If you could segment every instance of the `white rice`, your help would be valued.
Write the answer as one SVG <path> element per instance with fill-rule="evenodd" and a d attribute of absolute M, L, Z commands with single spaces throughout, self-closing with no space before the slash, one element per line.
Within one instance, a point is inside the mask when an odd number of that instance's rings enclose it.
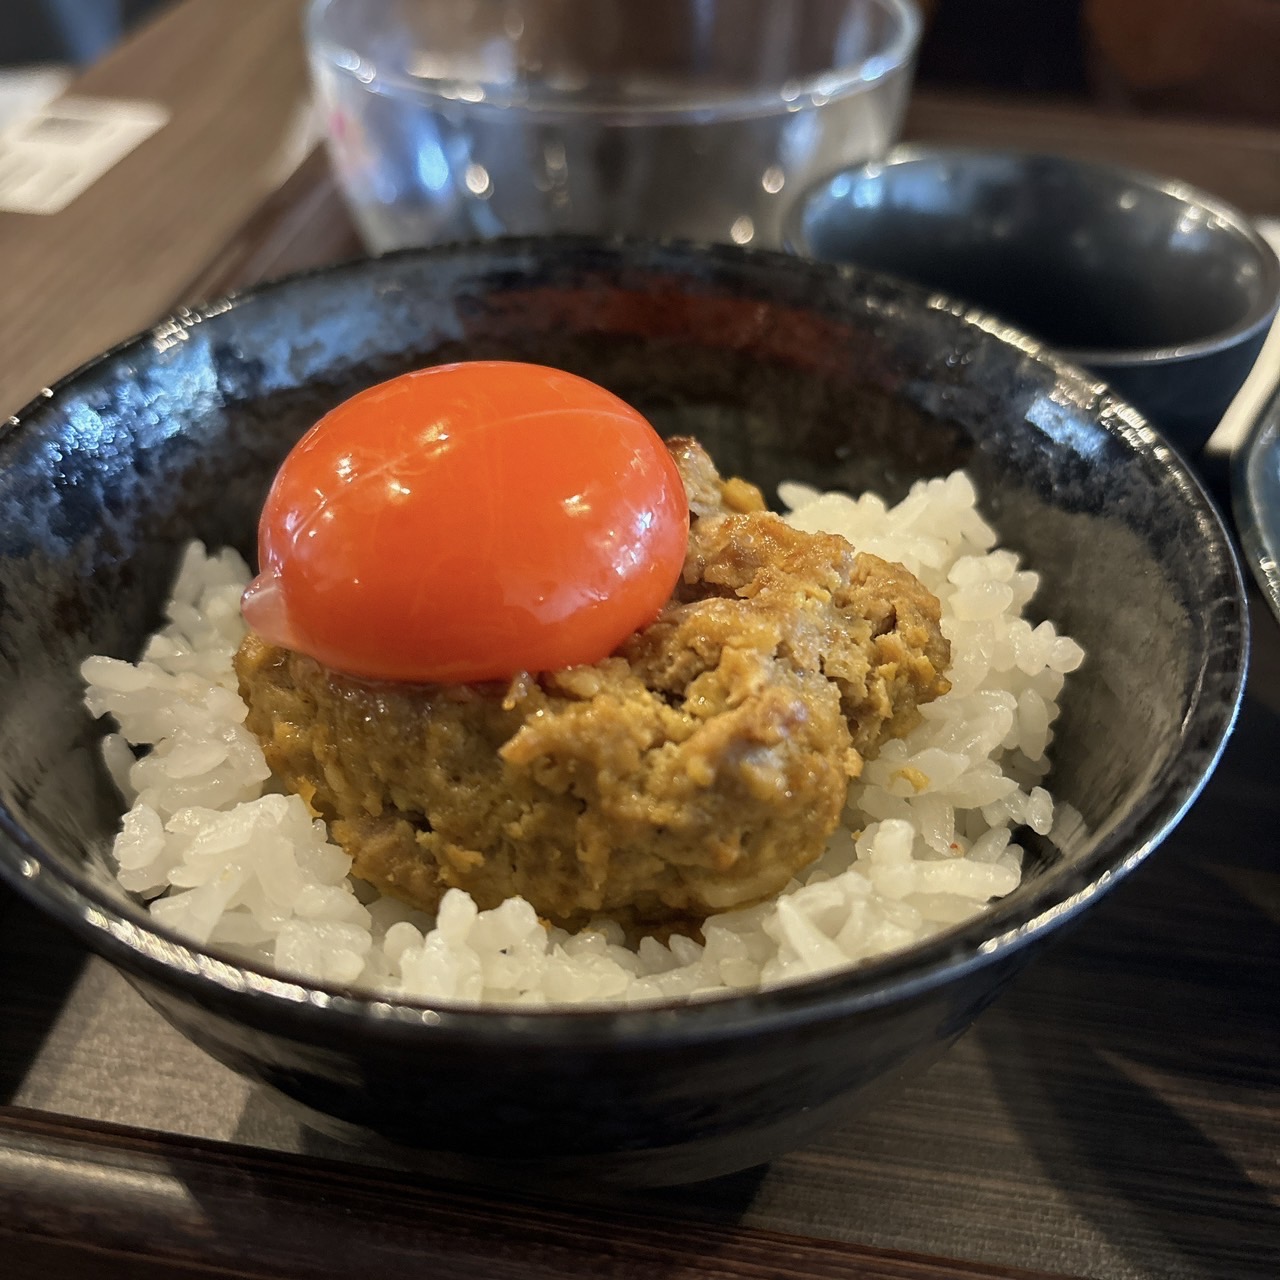
<path fill-rule="evenodd" d="M 517 897 L 485 913 L 461 890 L 447 893 L 435 921 L 350 880 L 350 860 L 295 796 L 282 795 L 245 720 L 231 661 L 244 632 L 238 604 L 249 570 L 233 550 L 210 556 L 195 542 L 185 555 L 163 626 L 136 665 L 99 655 L 83 663 L 90 712 L 114 717 L 120 730 L 104 740 L 104 759 L 130 806 L 114 848 L 120 885 L 145 899 L 155 920 L 187 938 L 300 978 L 432 1000 L 529 1006 L 606 1002 L 633 1003 L 768 987 L 829 971 L 911 945 L 969 918 L 1020 883 L 1022 851 L 1012 836 L 1020 825 L 1046 835 L 1055 823 L 1054 801 L 1043 784 L 1064 676 L 1081 664 L 1084 650 L 1045 621 L 1034 628 L 1022 615 L 1038 584 L 977 512 L 972 482 L 959 472 L 919 484 L 893 509 L 872 493 L 855 500 L 789 483 L 780 490 L 796 527 L 841 533 L 859 549 L 905 564 L 940 600 L 953 655 L 952 692 L 923 709 L 924 720 L 907 738 L 887 742 L 850 790 L 846 820 L 823 856 L 772 902 L 707 920 L 704 946 L 680 936 L 627 948 L 619 927 L 606 921 L 575 936 L 541 926 L 530 904 Z M 136 759 L 130 744 L 151 749 Z"/>

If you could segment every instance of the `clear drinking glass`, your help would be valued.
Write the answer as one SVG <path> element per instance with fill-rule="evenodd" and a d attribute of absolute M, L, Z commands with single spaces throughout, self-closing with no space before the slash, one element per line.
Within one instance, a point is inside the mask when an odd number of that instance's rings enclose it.
<path fill-rule="evenodd" d="M 824 172 L 879 156 L 896 140 L 907 96 L 921 21 L 912 0 L 313 0 L 308 19 L 308 46 L 338 177 L 365 240 L 372 250 L 505 234 L 581 232 L 666 236 L 778 246 L 783 213 L 792 197 Z"/>

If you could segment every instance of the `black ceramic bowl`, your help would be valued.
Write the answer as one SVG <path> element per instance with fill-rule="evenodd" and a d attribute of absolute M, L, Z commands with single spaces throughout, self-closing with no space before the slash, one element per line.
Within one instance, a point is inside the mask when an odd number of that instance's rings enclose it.
<path fill-rule="evenodd" d="M 918 290 L 843 267 L 742 250 L 545 240 L 413 252 L 294 278 L 169 321 L 80 371 L 11 420 L 0 445 L 0 873 L 119 968 L 163 1015 L 217 1058 L 348 1129 L 451 1156 L 453 1169 L 559 1172 L 654 1182 L 687 1181 L 763 1161 L 834 1121 L 871 1089 L 948 1045 L 1044 941 L 1150 853 L 1195 797 L 1217 760 L 1239 705 L 1247 643 L 1241 579 L 1220 522 L 1194 478 L 1133 412 L 1029 344 L 1005 340 Z M 914 477 L 967 466 L 1001 535 L 1044 575 L 1038 605 L 1088 648 L 1088 662 L 1068 683 L 1055 751 L 1054 790 L 1081 811 L 1087 828 L 1061 852 L 1032 836 L 1026 882 L 984 916 L 909 952 L 804 985 L 700 1004 L 602 1012 L 502 1012 L 433 1007 L 289 982 L 182 944 L 116 890 L 106 864 L 121 805 L 97 757 L 100 729 L 82 709 L 78 662 L 91 652 L 133 656 L 158 617 L 181 546 L 190 536 L 251 551 L 259 505 L 275 466 L 304 428 L 335 402 L 374 381 L 429 362 L 494 355 L 548 362 L 597 378 L 647 412 L 661 429 L 698 434 L 724 468 L 771 487 L 784 477 L 899 496 Z"/>
<path fill-rule="evenodd" d="M 905 146 L 878 162 L 830 175 L 805 194 L 791 210 L 785 238 L 798 253 L 861 265 L 921 283 L 978 304 L 1052 345 L 1068 360 L 1101 376 L 1189 454 L 1197 451 L 1215 428 L 1258 355 L 1280 300 L 1280 264 L 1271 248 L 1242 213 L 1186 183 L 1070 157 L 1007 151 Z"/>

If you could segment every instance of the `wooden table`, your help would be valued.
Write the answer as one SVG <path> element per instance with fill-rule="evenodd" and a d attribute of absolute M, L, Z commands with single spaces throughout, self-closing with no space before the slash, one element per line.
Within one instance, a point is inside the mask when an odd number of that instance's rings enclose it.
<path fill-rule="evenodd" d="M 773 1165 L 696 1187 L 624 1195 L 592 1187 L 569 1199 L 483 1190 L 424 1178 L 323 1138 L 172 1032 L 121 979 L 13 896 L 0 894 L 0 1277 L 339 1276 L 361 1273 L 453 1277 L 977 1277 L 1242 1280 L 1280 1275 L 1280 796 L 1273 764 L 1280 746 L 1280 629 L 1257 607 L 1250 691 L 1237 732 L 1207 792 L 1162 850 L 1008 992 L 956 1049 L 889 1102 Z M 14 409 L 23 395 L 177 303 L 357 250 L 322 156 L 313 156 L 273 193 L 263 176 L 288 142 L 305 91 L 295 38 L 296 0 L 189 0 L 89 74 L 91 90 L 160 98 L 175 114 L 165 151 L 140 151 L 83 198 L 78 237 L 58 247 L 49 230 L 0 214 L 0 258 L 10 279 L 8 317 L 0 321 L 0 392 Z M 1110 157 L 1190 177 L 1256 212 L 1280 213 L 1280 134 L 921 96 L 910 115 L 913 137 L 1044 146 Z M 113 264 L 106 296 L 84 296 L 93 263 Z M 127 201 L 129 169 L 150 197 L 140 214 Z"/>

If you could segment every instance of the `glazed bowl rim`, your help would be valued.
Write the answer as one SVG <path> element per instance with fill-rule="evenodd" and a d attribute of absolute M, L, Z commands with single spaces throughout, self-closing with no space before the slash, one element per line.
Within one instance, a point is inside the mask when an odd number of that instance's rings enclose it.
<path fill-rule="evenodd" d="M 1181 723 L 1181 741 L 1202 744 L 1203 764 L 1197 770 L 1182 756 L 1157 794 L 1149 786 L 1135 806 L 1075 867 L 1039 878 L 968 921 L 897 953 L 764 991 L 621 1007 L 485 1007 L 398 997 L 281 977 L 263 968 L 187 943 L 152 921 L 137 904 L 126 914 L 110 889 L 62 864 L 0 801 L 0 877 L 113 963 L 142 980 L 179 989 L 198 1003 L 212 999 L 210 984 L 237 1002 L 237 1017 L 263 1025 L 323 1026 L 398 1042 L 468 1041 L 497 1048 L 608 1047 L 701 1042 L 797 1027 L 895 1003 L 999 960 L 1055 929 L 1144 860 L 1181 818 L 1212 774 L 1234 725 L 1243 694 L 1249 647 L 1248 617 L 1242 572 L 1220 515 L 1181 457 L 1125 403 L 1042 345 L 962 304 L 949 304 L 958 324 L 975 326 L 1093 398 L 1095 419 L 1171 482 L 1189 505 L 1231 587 L 1222 597 L 1236 643 L 1204 652 L 1194 704 Z M 624 238 L 561 236 L 508 238 L 402 250 L 297 272 L 174 314 L 71 371 L 13 415 L 0 435 L 0 447 L 65 392 L 130 352 L 143 351 L 162 333 L 193 326 L 310 281 L 340 278 L 399 261 L 588 251 L 609 255 L 623 266 L 661 269 L 663 256 L 803 273 L 815 280 L 880 283 L 927 307 L 941 306 L 937 293 L 859 268 L 752 248 Z M 1215 654 L 1226 698 L 1202 696 Z"/>

